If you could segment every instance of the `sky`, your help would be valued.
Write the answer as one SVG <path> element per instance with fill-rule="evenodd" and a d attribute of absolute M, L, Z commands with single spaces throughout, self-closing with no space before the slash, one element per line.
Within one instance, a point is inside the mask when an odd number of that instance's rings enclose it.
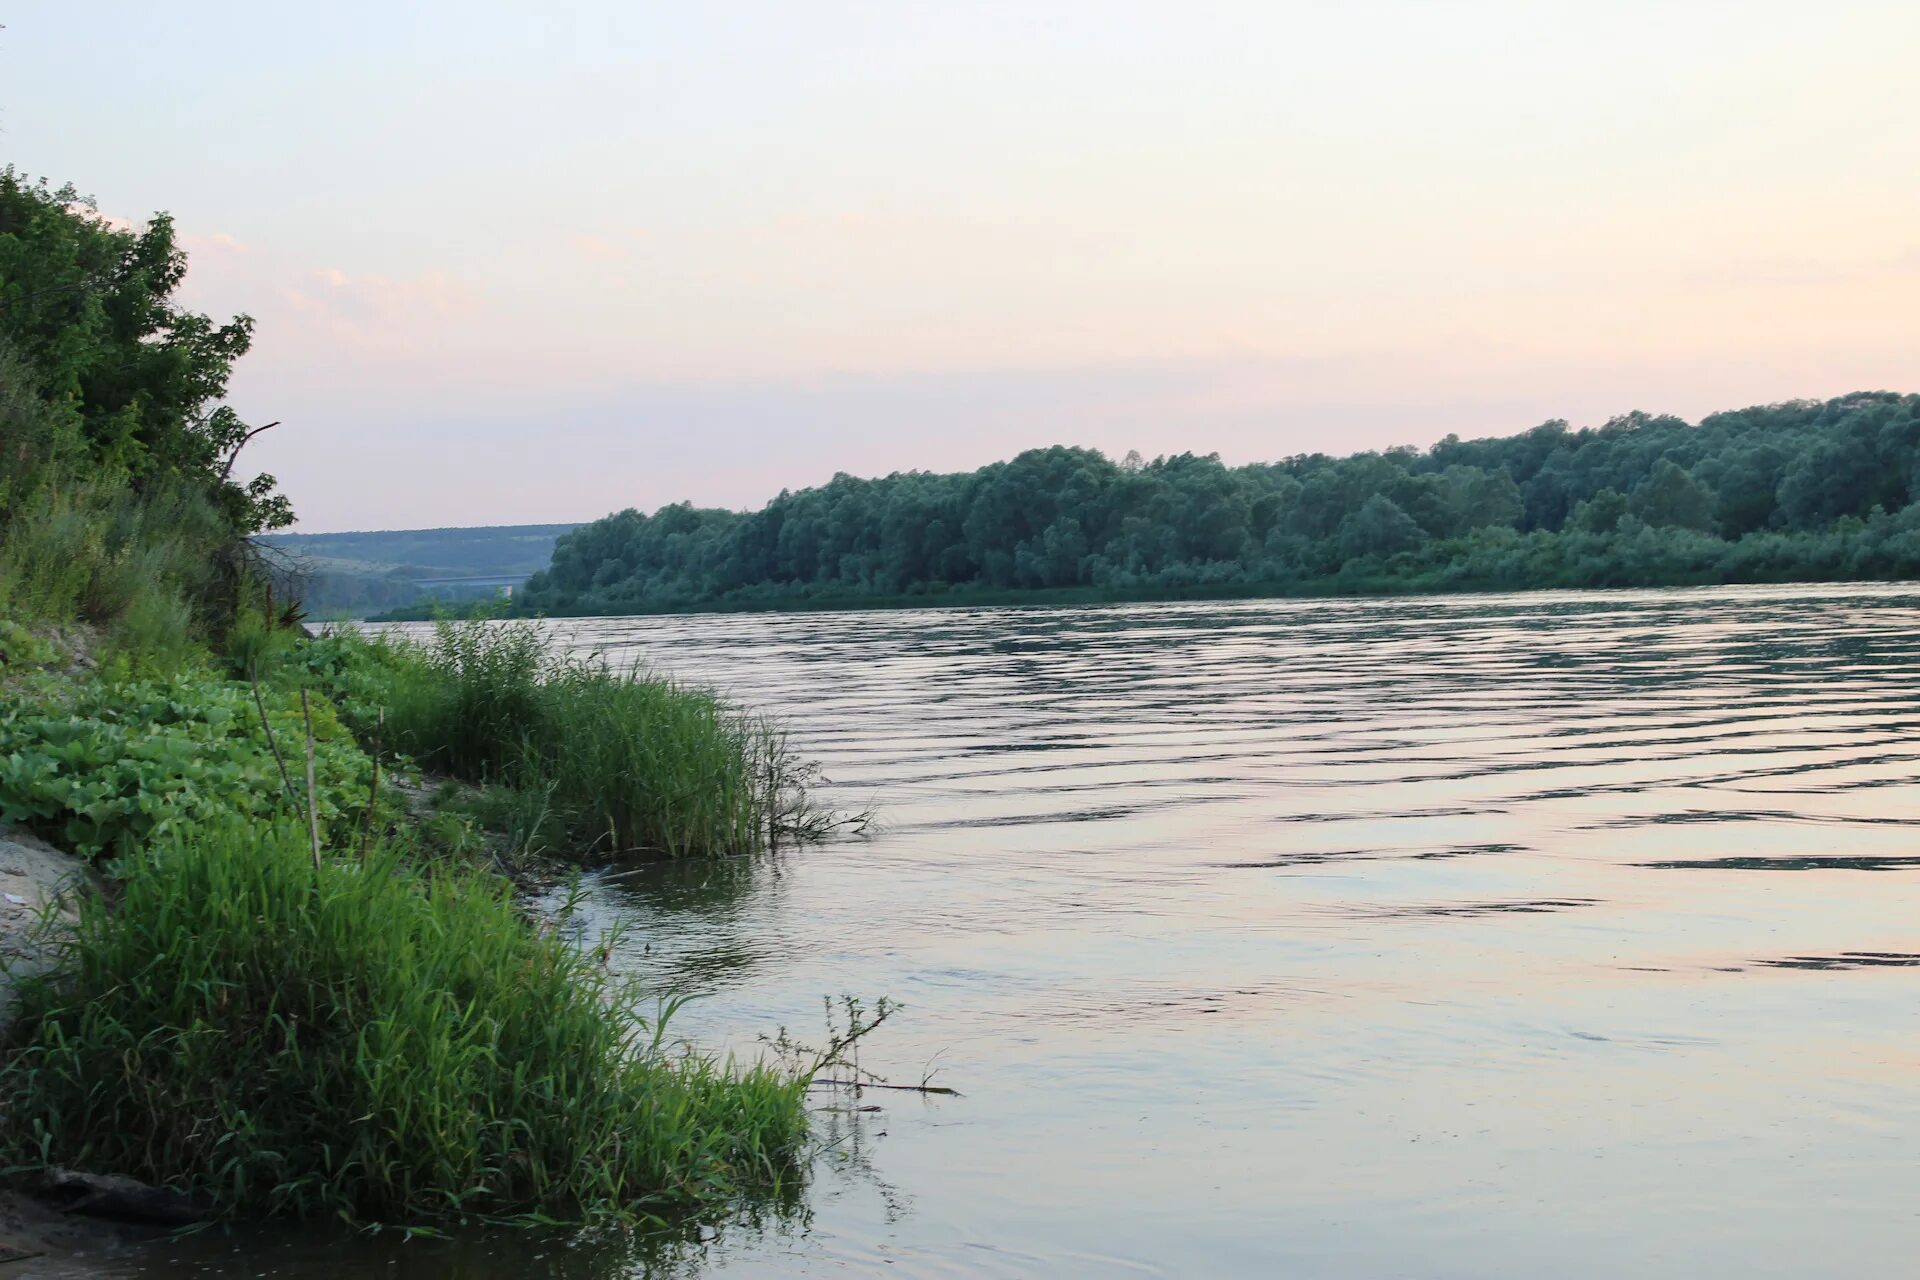
<path fill-rule="evenodd" d="M 0 17 L 0 160 L 88 191 L 116 218 L 172 212 L 192 257 L 185 301 L 258 321 L 231 400 L 249 421 L 281 420 L 243 459 L 280 477 L 309 531 L 579 520 L 681 500 L 746 509 L 833 475 L 965 469 L 1056 442 L 1153 455 L 1191 450 L 1237 462 L 1510 433 L 1556 417 L 1587 426 L 1632 409 L 1688 416 L 1761 402 L 1920 386 L 1920 98 L 1912 78 L 1920 5 L 1691 0 L 1377 2 L 1022 0 L 603 3 L 226 4 L 14 0 Z"/>

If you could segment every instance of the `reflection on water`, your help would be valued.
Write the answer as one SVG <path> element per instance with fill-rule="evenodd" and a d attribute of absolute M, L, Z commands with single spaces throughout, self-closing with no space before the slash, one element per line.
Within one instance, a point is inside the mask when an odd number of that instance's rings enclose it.
<path fill-rule="evenodd" d="M 1867 967 L 1905 967 L 1920 966 L 1920 955 L 1901 953 L 1869 952 L 1848 952 L 1835 956 L 1800 956 L 1759 962 L 1765 965 L 1776 967 L 1831 970 Z"/>
<path fill-rule="evenodd" d="M 586 621 L 554 624 L 561 642 L 720 686 L 739 701 L 781 713 L 835 783 L 830 800 L 883 814 L 879 836 L 755 862 L 664 869 L 596 884 L 588 910 L 634 926 L 619 961 L 655 988 L 708 993 L 679 1016 L 683 1034 L 750 1052 L 760 1031 L 818 1035 L 823 994 L 889 995 L 909 1007 L 866 1051 L 869 1065 L 911 1082 L 931 1067 L 964 1098 L 868 1093 L 862 1114 L 822 1096 L 823 1149 L 802 1220 L 727 1231 L 695 1252 L 703 1275 L 1229 1275 L 1536 1277 L 1892 1274 L 1920 1247 L 1907 1193 L 1920 1123 L 1920 919 L 1914 778 L 1920 751 L 1920 592 L 1883 586 Z M 645 1261 L 607 1256 L 581 1272 L 422 1262 L 420 1275 L 641 1274 Z"/>

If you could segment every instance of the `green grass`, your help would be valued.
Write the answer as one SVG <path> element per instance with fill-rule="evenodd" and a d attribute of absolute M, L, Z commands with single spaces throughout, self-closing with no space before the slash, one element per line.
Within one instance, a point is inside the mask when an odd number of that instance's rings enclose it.
<path fill-rule="evenodd" d="M 107 480 L 97 479 L 44 487 L 0 511 L 0 614 L 44 624 L 85 622 L 99 629 L 98 656 L 107 667 L 125 674 L 168 675 L 193 664 L 203 653 L 202 641 L 228 624 L 236 608 L 236 585 L 248 553 L 207 498 L 186 485 L 157 484 L 141 493 Z"/>
<path fill-rule="evenodd" d="M 529 925 L 501 881 L 454 872 L 419 873 L 397 849 L 378 845 L 365 860 L 313 862 L 300 828 L 219 826 L 163 843 L 130 865 L 115 904 L 88 897 L 46 976 L 26 979 L 0 1082 L 10 1101 L 0 1139 L 15 1166 L 59 1164 L 192 1190 L 227 1216 L 263 1214 L 411 1223 L 530 1215 L 575 1220 L 608 1214 L 670 1217 L 711 1207 L 794 1176 L 793 1154 L 805 1131 L 804 1075 L 745 1069 L 673 1049 L 631 989 L 580 952 Z"/>
<path fill-rule="evenodd" d="M 587 857 L 727 855 L 763 851 L 785 841 L 818 837 L 839 820 L 808 803 L 809 769 L 793 755 L 777 725 L 730 708 L 712 693 L 613 669 L 603 663 L 555 658 L 532 622 L 442 621 L 430 642 L 417 643 L 343 632 L 312 645 L 306 674 L 333 684 L 365 742 L 375 732 L 374 709 L 383 709 L 382 741 L 432 771 L 525 793 L 555 834 L 549 843 Z"/>

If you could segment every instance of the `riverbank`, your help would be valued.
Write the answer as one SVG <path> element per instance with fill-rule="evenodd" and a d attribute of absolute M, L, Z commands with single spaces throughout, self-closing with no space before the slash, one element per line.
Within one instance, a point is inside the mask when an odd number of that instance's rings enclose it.
<path fill-rule="evenodd" d="M 237 626 L 222 657 L 208 648 L 167 673 L 148 663 L 116 669 L 53 644 L 47 627 L 12 621 L 0 701 L 0 814 L 13 821 L 0 855 L 0 943 L 10 955 L 5 999 L 17 1015 L 0 1036 L 1 1142 L 17 1183 L 58 1164 L 174 1189 L 216 1217 L 335 1217 L 389 1223 L 702 1219 L 799 1180 L 807 1065 L 739 1065 L 680 1049 L 659 1013 L 598 962 L 602 945 L 523 905 L 507 877 L 606 858 L 752 852 L 807 835 L 814 817 L 777 735 L 704 694 L 580 664 L 551 664 L 512 628 L 447 626 L 427 647 Z M 422 785 L 420 760 L 454 777 Z"/>
<path fill-rule="evenodd" d="M 0 1039 L 0 1165 L 10 1186 L 31 1188 L 53 1167 L 147 1183 L 211 1220 L 309 1219 L 441 1229 L 476 1222 L 647 1224 L 708 1219 L 799 1182 L 810 1062 L 742 1063 L 684 1048 L 660 1009 L 604 966 L 605 942 L 521 900 L 510 877 L 525 864 L 750 854 L 824 830 L 805 796 L 808 773 L 775 726 L 694 690 L 580 661 L 553 662 L 530 629 L 449 626 L 421 645 L 309 634 L 263 535 L 293 521 L 273 477 L 234 470 L 255 428 L 221 402 L 253 323 L 190 312 L 174 296 L 188 264 L 166 215 L 132 227 L 76 193 L 0 169 L 0 338 L 0 821 L 31 832 L 0 867 L 18 902 L 0 898 L 13 1020 Z M 423 807 L 395 784 L 426 770 L 457 780 Z M 71 878 L 99 887 L 47 906 Z"/>

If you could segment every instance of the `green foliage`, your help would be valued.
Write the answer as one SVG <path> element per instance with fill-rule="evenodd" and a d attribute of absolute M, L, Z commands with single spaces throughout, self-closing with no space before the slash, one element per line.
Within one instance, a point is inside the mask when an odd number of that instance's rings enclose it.
<path fill-rule="evenodd" d="M 140 231 L 115 226 L 74 190 L 31 181 L 9 168 L 0 171 L 0 333 L 15 356 L 0 361 L 0 378 L 10 385 L 32 376 L 43 404 L 38 434 L 56 453 L 62 445 L 77 454 L 56 460 L 97 477 L 130 481 L 142 488 L 155 477 L 186 478 L 198 483 L 232 529 L 240 534 L 289 524 L 291 512 L 268 475 L 240 484 L 229 480 L 230 461 L 250 430 L 230 409 L 220 406 L 234 363 L 251 345 L 252 321 L 245 315 L 223 324 L 179 306 L 172 297 L 186 272 L 186 260 L 167 214 L 158 214 Z"/>
<path fill-rule="evenodd" d="M 124 675 L 163 676 L 183 671 L 200 657 L 201 651 L 193 636 L 194 616 L 191 604 L 181 593 L 162 590 L 137 591 L 116 618 L 101 652 L 106 669 Z"/>
<path fill-rule="evenodd" d="M 58 651 L 50 642 L 15 620 L 0 615 L 0 678 L 19 672 L 52 665 L 58 661 Z"/>
<path fill-rule="evenodd" d="M 1348 559 L 1371 556 L 1385 557 L 1416 549 L 1429 537 L 1416 522 L 1390 498 L 1376 492 L 1341 522 L 1338 539 L 1339 548 Z"/>
<path fill-rule="evenodd" d="M 490 855 L 499 855 L 508 866 L 525 865 L 525 859 L 546 857 L 564 848 L 568 837 L 551 806 L 551 786 L 522 789 L 500 785 L 476 786 L 448 782 L 436 797 L 434 820 L 453 824 L 436 841 L 456 854 L 469 850 L 484 850 Z"/>
<path fill-rule="evenodd" d="M 1763 406 L 1688 422 L 1636 413 L 1578 432 L 1552 421 L 1523 434 L 1336 458 L 1315 454 L 1238 467 L 1191 454 L 1118 464 L 1089 449 L 1041 448 L 964 475 L 902 473 L 867 481 L 840 474 L 824 486 L 782 494 L 755 513 L 666 506 L 650 515 L 626 510 L 562 536 L 549 567 L 528 581 L 516 607 L 555 614 L 639 612 L 689 606 L 743 607 L 1020 598 L 1022 591 L 1083 600 L 1151 596 L 1915 577 L 1920 571 L 1911 536 L 1920 492 L 1920 396 L 1865 392 L 1835 400 Z"/>
<path fill-rule="evenodd" d="M 181 669 L 197 656 L 202 643 L 230 624 L 236 609 L 262 594 L 246 584 L 244 547 L 235 543 L 224 516 L 207 501 L 202 488 L 182 481 L 157 480 L 143 493 L 102 479 L 46 487 L 12 509 L 0 523 L 0 606 L 15 615 L 47 622 L 89 622 L 105 632 L 105 654 L 127 671 L 164 675 Z"/>
<path fill-rule="evenodd" d="M 834 819 L 809 807 L 804 790 L 810 778 L 773 725 L 730 709 L 711 693 L 609 669 L 604 663 L 553 659 L 531 623 L 477 620 L 440 623 L 430 644 L 416 644 L 342 631 L 306 646 L 304 665 L 287 678 L 313 679 L 336 691 L 364 742 L 372 736 L 376 709 L 384 709 L 383 741 L 428 769 L 518 792 L 541 821 L 517 823 L 530 840 L 551 838 L 581 854 L 697 856 L 759 851 L 787 839 L 819 835 Z"/>
<path fill-rule="evenodd" d="M 278 1215 L 402 1223 L 494 1217 L 663 1216 L 708 1209 L 794 1174 L 792 1155 L 805 1130 L 804 1076 L 729 1065 L 669 1048 L 662 1017 L 646 1017 L 636 992 L 577 951 L 529 925 L 500 881 L 446 871 L 424 877 L 395 850 L 378 846 L 365 860 L 312 862 L 302 829 L 225 825 L 163 842 L 131 862 L 116 905 L 88 897 L 49 974 L 26 980 L 0 1083 L 10 1100 L 1 1140 L 14 1166 L 67 1165 L 195 1191 L 226 1216 Z"/>
<path fill-rule="evenodd" d="M 1676 527 L 1711 533 L 1714 527 L 1713 508 L 1715 498 L 1688 473 L 1669 459 L 1663 458 L 1655 466 L 1652 472 L 1636 489 L 1629 505 L 1632 513 L 1649 525 L 1660 527 Z"/>
<path fill-rule="evenodd" d="M 78 426 L 42 396 L 38 375 L 4 332 L 4 325 L 0 323 L 0 522 L 11 512 L 39 496 L 56 473 L 59 462 L 82 455 Z"/>
<path fill-rule="evenodd" d="M 290 522 L 290 511 L 268 476 L 237 483 L 229 475 L 249 428 L 221 404 L 235 359 L 247 350 L 252 323 L 243 317 L 222 325 L 172 300 L 187 265 L 165 214 L 136 231 L 111 223 L 75 192 L 28 181 L 9 168 L 0 171 L 0 608 L 47 622 L 88 621 L 106 628 L 109 656 L 125 672 L 162 672 L 185 666 L 202 641 L 217 636 L 242 604 L 251 553 L 244 535 Z"/>
<path fill-rule="evenodd" d="M 246 609 L 236 617 L 225 638 L 225 658 L 235 677 L 252 681 L 261 680 L 275 671 L 297 646 L 301 633 L 296 629 L 280 626 L 262 610 Z"/>
<path fill-rule="evenodd" d="M 278 746 L 299 779 L 291 798 L 247 685 L 203 678 L 162 681 L 51 684 L 13 691 L 0 705 L 0 819 L 24 825 L 79 855 L 132 857 L 172 833 L 190 833 L 237 816 L 264 820 L 291 807 L 303 811 L 305 724 L 298 697 L 281 690 L 264 699 Z M 317 809 L 324 829 L 358 831 L 369 795 L 371 763 L 323 699 L 313 704 Z"/>

